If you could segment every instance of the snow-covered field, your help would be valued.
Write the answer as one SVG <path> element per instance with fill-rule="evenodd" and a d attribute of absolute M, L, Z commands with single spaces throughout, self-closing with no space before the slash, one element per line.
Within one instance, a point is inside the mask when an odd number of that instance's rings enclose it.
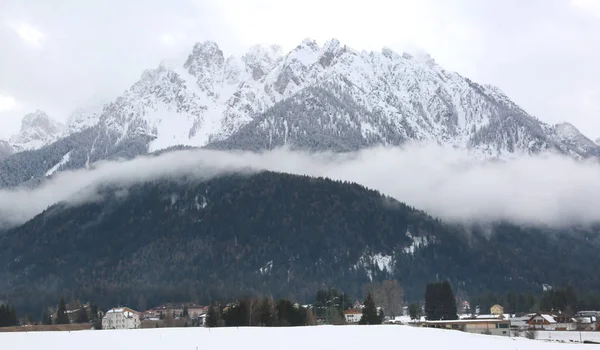
<path fill-rule="evenodd" d="M 574 331 L 538 331 L 538 339 L 541 340 L 559 341 L 572 342 L 580 342 L 580 332 Z M 600 332 L 594 332 L 586 331 L 581 333 L 581 340 L 585 341 L 587 340 L 589 341 L 600 342 Z"/>
<path fill-rule="evenodd" d="M 190 350 L 213 348 L 224 349 L 258 349 L 262 350 L 275 349 L 297 350 L 316 349 L 386 349 L 394 348 L 431 349 L 456 348 L 463 350 L 496 350 L 517 349 L 521 350 L 589 348 L 590 345 L 553 343 L 540 340 L 533 340 L 464 333 L 457 331 L 416 328 L 405 326 L 383 325 L 381 326 L 330 326 L 283 328 L 220 328 L 216 329 L 194 328 L 147 329 L 139 330 L 54 332 L 12 333 L 0 333 L 0 349 L 5 350 L 38 350 L 59 350 L 84 349 L 88 350 L 127 349 L 162 350 L 167 349 Z"/>

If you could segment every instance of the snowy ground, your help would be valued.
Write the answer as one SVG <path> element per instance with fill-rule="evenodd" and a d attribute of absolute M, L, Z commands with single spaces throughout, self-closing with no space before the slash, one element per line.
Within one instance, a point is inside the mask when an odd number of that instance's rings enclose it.
<path fill-rule="evenodd" d="M 538 339 L 541 340 L 559 341 L 572 342 L 580 342 L 580 332 L 574 331 L 538 331 Z M 600 332 L 588 332 L 581 332 L 581 338 L 583 341 L 587 340 L 596 342 L 600 342 Z"/>
<path fill-rule="evenodd" d="M 384 325 L 380 326 L 330 326 L 283 328 L 221 328 L 217 329 L 187 328 L 152 329 L 111 331 L 38 332 L 24 333 L 0 333 L 0 349 L 5 350 L 35 350 L 39 349 L 50 350 L 79 350 L 132 349 L 156 350 L 173 349 L 184 350 L 207 349 L 257 349 L 264 350 L 285 348 L 287 350 L 327 349 L 382 349 L 386 348 L 425 349 L 459 348 L 463 350 L 499 350 L 514 349 L 525 350 L 558 349 L 589 349 L 589 345 L 553 343 L 544 341 L 463 333 L 459 331 L 428 329 L 405 326 Z"/>

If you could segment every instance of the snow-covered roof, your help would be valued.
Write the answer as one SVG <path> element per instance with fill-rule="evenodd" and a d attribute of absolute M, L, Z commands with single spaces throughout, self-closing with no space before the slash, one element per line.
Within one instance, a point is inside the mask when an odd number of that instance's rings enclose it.
<path fill-rule="evenodd" d="M 504 315 L 484 314 L 483 315 L 479 315 L 475 317 L 478 319 L 502 319 L 503 317 L 506 318 Z"/>
<path fill-rule="evenodd" d="M 107 314 L 118 313 L 122 313 L 129 317 L 134 315 L 132 314 L 137 314 L 137 311 L 127 307 L 122 307 L 118 308 L 114 308 L 107 311 Z"/>
<path fill-rule="evenodd" d="M 545 320 L 550 323 L 556 323 L 556 321 L 551 315 L 545 314 L 541 314 L 540 316 Z"/>

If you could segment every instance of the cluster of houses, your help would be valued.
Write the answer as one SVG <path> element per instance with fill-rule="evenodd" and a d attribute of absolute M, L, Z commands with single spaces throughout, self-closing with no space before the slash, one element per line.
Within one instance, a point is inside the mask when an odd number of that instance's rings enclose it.
<path fill-rule="evenodd" d="M 452 320 L 430 321 L 422 317 L 418 320 L 412 320 L 400 317 L 395 319 L 392 323 L 404 323 L 422 327 L 450 329 L 454 329 L 472 333 L 478 333 L 510 336 L 510 331 L 517 332 L 531 330 L 562 331 L 600 331 L 600 324 L 598 321 L 600 317 L 600 311 L 581 311 L 573 315 L 568 315 L 564 313 L 532 313 L 518 316 L 514 314 L 510 314 L 504 313 L 504 308 L 500 305 L 493 305 L 490 310 L 490 314 L 485 314 L 473 315 L 467 314 L 459 315 L 459 320 Z"/>
<path fill-rule="evenodd" d="M 495 305 L 490 308 L 490 314 L 461 314 L 457 320 L 443 320 L 429 321 L 424 317 L 414 320 L 409 317 L 405 308 L 403 316 L 399 316 L 392 319 L 387 318 L 385 323 L 406 324 L 421 327 L 452 329 L 461 330 L 467 332 L 509 336 L 511 331 L 537 330 L 558 331 L 600 331 L 600 311 L 580 311 L 573 315 L 568 315 L 564 313 L 534 313 L 517 316 L 518 315 L 504 313 L 504 308 L 500 305 Z M 181 318 L 196 320 L 198 325 L 204 326 L 208 307 L 191 303 L 181 304 L 164 304 L 140 313 L 128 307 L 114 308 L 106 312 L 102 320 L 102 329 L 132 329 L 141 328 L 143 320 L 158 321 L 166 319 L 176 320 Z M 344 311 L 345 320 L 347 324 L 357 324 L 361 319 L 363 306 L 357 301 L 352 308 Z"/>
<path fill-rule="evenodd" d="M 127 307 L 119 307 L 108 310 L 102 319 L 102 329 L 136 329 L 142 327 L 142 322 L 146 320 L 149 321 L 176 320 L 184 318 L 191 320 L 195 320 L 200 327 L 205 324 L 206 315 L 208 311 L 208 306 L 204 306 L 191 303 L 182 303 L 178 304 L 167 304 L 161 305 L 143 312 L 139 312 Z"/>

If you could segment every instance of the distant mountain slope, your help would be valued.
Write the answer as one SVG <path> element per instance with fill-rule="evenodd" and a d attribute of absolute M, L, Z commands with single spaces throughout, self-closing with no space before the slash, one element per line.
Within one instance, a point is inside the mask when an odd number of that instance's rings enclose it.
<path fill-rule="evenodd" d="M 58 171 L 64 170 L 86 168 L 91 164 L 100 160 L 124 158 L 129 159 L 139 155 L 147 153 L 149 139 L 139 135 L 132 135 L 117 142 L 114 141 L 119 136 L 97 127 L 92 127 L 83 131 L 72 134 L 53 143 L 36 150 L 19 152 L 5 159 L 0 162 L 0 188 L 13 187 L 21 185 L 34 186 Z"/>
<path fill-rule="evenodd" d="M 418 59 L 408 54 L 399 55 L 386 47 L 380 52 L 357 51 L 333 39 L 321 46 L 311 40 L 306 40 L 284 55 L 278 46 L 256 46 L 240 57 L 226 57 L 215 42 L 196 43 L 187 59 L 174 63 L 161 63 L 158 68 L 146 70 L 138 81 L 119 97 L 107 104 L 74 112 L 69 125 L 60 137 L 70 137 L 94 128 L 89 140 L 79 140 L 86 148 L 70 152 L 88 154 L 96 137 L 101 137 L 104 148 L 121 150 L 123 154 L 136 155 L 143 149 L 152 152 L 176 146 L 205 147 L 223 149 L 265 150 L 284 145 L 317 151 L 351 151 L 375 145 L 400 145 L 407 141 L 439 144 L 468 150 L 480 158 L 505 158 L 516 153 L 536 153 L 551 150 L 579 159 L 600 156 L 600 147 L 583 135 L 571 124 L 548 125 L 529 115 L 496 87 L 478 84 L 456 73 L 446 71 L 430 58 Z M 23 178 L 30 180 L 34 172 L 38 182 L 54 164 L 47 164 L 26 174 L 6 174 L 0 167 L 0 178 Z M 38 159 L 55 148 L 60 152 L 49 157 L 54 161 L 61 160 L 66 154 L 60 146 L 27 155 Z M 76 157 L 61 164 L 61 169 L 80 167 L 88 162 L 76 162 Z M 7 157 L 6 162 L 27 162 L 27 156 Z M 32 165 L 10 165 L 11 170 Z M 112 151 L 99 152 L 110 156 Z M 11 186 L 20 183 L 11 181 Z"/>
<path fill-rule="evenodd" d="M 72 295 L 97 301 L 106 306 L 122 303 L 133 305 L 141 298 L 152 304 L 167 300 L 199 300 L 203 302 L 237 296 L 250 292 L 293 296 L 306 301 L 313 299 L 315 290 L 325 285 L 342 288 L 355 296 L 361 295 L 364 283 L 390 277 L 399 278 L 409 298 L 421 297 L 426 281 L 449 277 L 462 292 L 480 294 L 487 290 L 501 291 L 540 288 L 543 283 L 557 285 L 569 283 L 584 288 L 600 288 L 596 270 L 600 262 L 598 230 L 573 229 L 557 231 L 500 224 L 468 230 L 441 222 L 421 212 L 356 184 L 267 172 L 254 175 L 230 175 L 207 181 L 180 178 L 136 185 L 129 188 L 107 188 L 102 191 L 105 199 L 77 205 L 56 204 L 24 225 L 0 234 L 0 297 L 36 312 L 43 305 L 51 304 L 61 295 Z"/>
<path fill-rule="evenodd" d="M 0 140 L 0 160 L 1 160 L 11 155 L 14 151 L 13 147 L 6 141 Z"/>
<path fill-rule="evenodd" d="M 40 148 L 57 140 L 60 136 L 65 127 L 64 125 L 52 119 L 43 111 L 38 110 L 33 113 L 27 114 L 23 117 L 20 132 L 12 136 L 9 141 L 13 148 L 17 151 L 34 150 Z"/>

